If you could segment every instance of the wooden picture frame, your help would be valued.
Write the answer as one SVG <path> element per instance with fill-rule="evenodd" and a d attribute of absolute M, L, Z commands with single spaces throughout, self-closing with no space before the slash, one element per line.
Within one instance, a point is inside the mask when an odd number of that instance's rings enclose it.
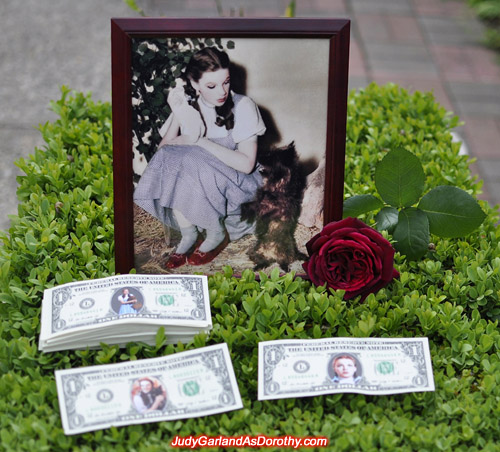
<path fill-rule="evenodd" d="M 324 224 L 342 218 L 346 128 L 350 21 L 346 19 L 254 18 L 180 19 L 148 18 L 116 18 L 111 20 L 112 54 L 112 88 L 115 251 L 116 273 L 127 273 L 134 267 L 138 273 L 213 273 L 230 264 L 237 275 L 246 269 L 267 270 L 279 265 L 282 271 L 294 270 L 301 274 L 306 241 L 321 229 Z M 251 98 L 258 108 L 267 130 L 258 140 L 259 156 L 263 149 L 286 149 L 293 141 L 298 156 L 292 169 L 292 183 L 300 179 L 304 183 L 300 189 L 285 187 L 281 194 L 269 181 L 274 174 L 263 176 L 254 198 L 259 200 L 242 207 L 247 217 L 248 205 L 253 206 L 251 221 L 263 222 L 254 233 L 232 242 L 213 261 L 201 266 L 184 266 L 168 270 L 165 265 L 181 236 L 172 228 L 166 228 L 134 203 L 134 192 L 138 180 L 158 149 L 159 129 L 165 118 L 158 117 L 169 111 L 167 96 L 174 84 L 172 80 L 182 74 L 181 62 L 198 49 L 211 46 L 221 48 L 231 59 L 231 91 Z M 291 199 L 272 201 L 277 205 L 283 201 L 281 214 L 270 220 L 263 211 L 268 195 L 275 200 L 287 196 Z M 288 240 L 289 251 L 267 238 L 272 229 Z M 169 86 L 161 86 L 169 72 L 159 68 L 157 61 L 171 61 Z M 269 172 L 276 173 L 280 162 L 269 165 Z M 285 226 L 294 233 L 292 238 L 279 229 Z M 300 203 L 300 219 L 294 208 Z M 279 159 L 279 154 L 274 153 L 271 157 Z M 258 169 L 265 171 L 259 162 Z M 290 197 L 289 193 L 301 193 Z"/>

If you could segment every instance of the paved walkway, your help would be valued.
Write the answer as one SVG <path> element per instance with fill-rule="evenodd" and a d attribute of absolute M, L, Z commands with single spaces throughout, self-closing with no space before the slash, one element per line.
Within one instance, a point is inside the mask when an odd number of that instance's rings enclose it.
<path fill-rule="evenodd" d="M 349 17 L 352 21 L 350 76 L 350 88 L 362 87 L 373 81 L 382 84 L 393 82 L 412 91 L 433 91 L 438 102 L 459 116 L 465 124 L 457 130 L 471 156 L 478 160 L 472 168 L 484 181 L 482 198 L 494 205 L 500 203 L 500 65 L 496 54 L 479 45 L 483 35 L 483 28 L 466 6 L 464 0 L 297 0 L 296 15 L 300 17 Z M 63 84 L 80 91 L 92 91 L 95 100 L 110 100 L 110 64 L 109 19 L 113 17 L 138 16 L 120 0 L 22 0 L 4 0 L 0 5 L 0 23 L 4 36 L 0 45 L 0 146 L 2 183 L 0 194 L 0 229 L 8 227 L 7 214 L 16 212 L 15 187 L 16 169 L 12 161 L 32 153 L 35 147 L 44 145 L 33 127 L 55 117 L 47 109 L 50 101 L 59 98 L 59 86 Z M 176 17 L 216 17 L 219 13 L 215 0 L 136 0 L 148 15 Z M 289 0 L 219 0 L 225 16 L 268 17 L 283 15 Z"/>

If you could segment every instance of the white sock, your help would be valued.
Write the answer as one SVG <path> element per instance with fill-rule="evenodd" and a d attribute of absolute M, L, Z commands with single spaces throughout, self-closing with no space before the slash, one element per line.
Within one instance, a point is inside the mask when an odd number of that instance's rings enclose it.
<path fill-rule="evenodd" d="M 193 225 L 189 227 L 180 229 L 182 235 L 182 239 L 177 247 L 175 252 L 178 254 L 184 254 L 188 252 L 195 243 L 198 236 L 198 232 L 197 228 Z"/>
<path fill-rule="evenodd" d="M 223 241 L 225 237 L 225 233 L 223 229 L 217 230 L 206 230 L 206 238 L 199 248 L 199 252 L 209 252 L 215 248 Z"/>

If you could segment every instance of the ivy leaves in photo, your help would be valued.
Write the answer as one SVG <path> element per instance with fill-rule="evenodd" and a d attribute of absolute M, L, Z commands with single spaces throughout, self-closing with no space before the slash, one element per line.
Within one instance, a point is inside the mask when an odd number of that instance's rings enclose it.
<path fill-rule="evenodd" d="M 170 38 L 168 39 L 132 39 L 132 127 L 136 150 L 139 154 L 144 155 L 147 161 L 151 159 L 161 138 L 159 130 L 171 113 L 167 100 L 169 90 L 176 85 L 176 79 L 180 77 L 183 69 L 194 53 L 202 48 L 215 46 L 220 50 L 224 50 L 221 38 Z M 234 41 L 228 41 L 226 45 L 228 49 L 234 48 Z"/>

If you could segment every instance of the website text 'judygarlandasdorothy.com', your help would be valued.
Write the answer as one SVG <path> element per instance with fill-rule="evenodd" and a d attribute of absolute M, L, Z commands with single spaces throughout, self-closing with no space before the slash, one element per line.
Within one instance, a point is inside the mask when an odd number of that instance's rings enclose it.
<path fill-rule="evenodd" d="M 171 441 L 170 446 L 174 447 L 196 449 L 200 448 L 233 447 L 249 447 L 260 448 L 283 447 L 290 447 L 295 449 L 311 447 L 326 447 L 330 441 L 325 437 L 303 437 L 285 436 L 273 437 L 262 435 L 253 436 L 247 435 L 232 437 L 220 435 L 216 436 L 198 435 L 200 436 L 185 436 L 187 437 L 175 436 Z"/>

